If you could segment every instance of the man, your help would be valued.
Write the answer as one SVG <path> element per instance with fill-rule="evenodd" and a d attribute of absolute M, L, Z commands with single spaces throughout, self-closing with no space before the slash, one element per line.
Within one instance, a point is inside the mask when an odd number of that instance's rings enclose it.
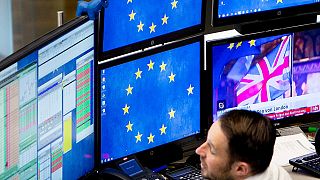
<path fill-rule="evenodd" d="M 232 110 L 220 116 L 219 120 L 212 125 L 208 133 L 206 142 L 196 149 L 196 153 L 200 155 L 201 165 L 201 172 L 203 177 L 214 180 L 216 179 L 223 180 L 240 180 L 244 179 L 251 180 L 290 180 L 291 178 L 287 172 L 282 168 L 269 163 L 272 158 L 274 145 L 276 136 L 276 133 L 269 119 L 258 113 L 253 111 L 241 110 Z"/>

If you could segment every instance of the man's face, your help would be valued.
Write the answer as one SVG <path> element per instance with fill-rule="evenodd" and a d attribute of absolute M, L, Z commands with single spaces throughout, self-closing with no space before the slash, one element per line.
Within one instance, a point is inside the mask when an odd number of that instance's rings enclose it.
<path fill-rule="evenodd" d="M 229 163 L 228 148 L 228 140 L 226 136 L 224 134 L 220 126 L 220 121 L 216 121 L 211 127 L 208 134 L 206 142 L 196 149 L 196 154 L 200 155 L 201 165 L 201 172 L 203 177 L 214 180 L 217 179 L 222 180 L 229 179 L 233 179 L 231 172 L 231 168 Z"/>

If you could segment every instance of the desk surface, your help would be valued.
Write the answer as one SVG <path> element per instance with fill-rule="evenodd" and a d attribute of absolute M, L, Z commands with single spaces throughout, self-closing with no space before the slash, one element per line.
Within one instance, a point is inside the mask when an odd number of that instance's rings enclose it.
<path fill-rule="evenodd" d="M 297 172 L 293 172 L 292 170 L 293 166 L 291 165 L 286 166 L 282 167 L 289 173 L 293 180 L 318 180 L 320 179 L 316 177 L 308 172 L 299 169 Z M 290 126 L 292 127 L 288 127 L 277 129 L 277 132 L 281 135 L 283 134 L 284 136 L 289 135 L 291 135 L 300 133 L 304 133 L 299 126 Z M 320 123 L 318 122 L 313 123 L 315 124 L 305 124 L 307 127 L 312 126 L 316 127 L 320 127 Z M 280 153 L 278 156 L 282 156 Z M 313 136 L 315 135 L 313 132 Z M 309 133 L 308 135 L 310 135 Z M 276 150 L 275 152 L 277 152 Z M 289 140 L 288 141 L 289 143 Z M 276 148 L 276 145 L 275 146 Z M 279 151 L 278 152 L 279 154 Z"/>
<path fill-rule="evenodd" d="M 289 165 L 287 166 L 285 166 L 284 169 L 289 173 L 292 178 L 292 180 L 319 180 L 319 178 L 315 178 L 317 177 L 310 175 L 312 174 L 308 174 L 308 172 L 300 171 L 296 172 L 292 172 L 292 170 L 293 166 Z"/>

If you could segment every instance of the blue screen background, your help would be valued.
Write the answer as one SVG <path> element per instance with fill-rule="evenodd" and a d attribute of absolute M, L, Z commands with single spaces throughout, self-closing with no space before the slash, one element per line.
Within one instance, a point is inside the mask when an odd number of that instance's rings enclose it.
<path fill-rule="evenodd" d="M 101 70 L 101 99 L 102 103 L 101 110 L 101 163 L 128 155 L 192 135 L 200 132 L 200 43 L 198 42 L 129 62 L 124 64 Z M 159 66 L 163 63 L 167 64 L 165 70 L 161 71 Z M 170 82 L 169 77 L 171 73 L 175 74 L 174 81 Z M 129 87 L 129 83 L 132 88 L 132 94 L 127 93 L 126 89 Z M 141 78 L 137 78 L 135 73 L 138 72 L 138 67 L 141 72 Z M 153 69 L 149 69 L 148 65 L 151 60 L 154 64 Z M 123 109 L 125 105 L 130 106 L 127 114 Z M 166 127 L 165 134 L 161 134 L 160 128 Z M 190 86 L 193 87 L 192 94 L 187 91 Z M 170 118 L 171 109 L 175 111 L 174 116 Z M 152 135 L 154 137 L 152 142 L 146 138 Z M 129 122 L 132 124 L 132 130 L 127 129 Z M 140 142 L 135 136 L 142 134 Z"/>
<path fill-rule="evenodd" d="M 240 0 L 235 1 L 233 0 L 219 0 L 218 13 L 218 17 L 221 18 L 229 16 L 239 15 L 264 11 L 270 10 L 274 10 L 289 7 L 291 7 L 303 5 L 315 3 L 320 3 L 314 0 L 258 0 L 254 1 Z"/>
<path fill-rule="evenodd" d="M 202 0 L 186 0 L 182 1 L 172 0 L 157 0 L 139 1 L 135 0 L 129 1 L 109 0 L 109 6 L 105 9 L 104 20 L 103 50 L 103 52 L 148 39 L 197 25 L 201 24 L 202 12 Z M 152 26 L 152 22 L 156 26 L 154 32 L 151 32 L 149 27 Z M 144 24 L 142 30 L 138 31 L 138 24 Z M 168 18 L 166 23 L 161 19 L 165 17 L 164 14 Z M 132 13 L 136 13 L 133 19 L 128 15 Z"/>

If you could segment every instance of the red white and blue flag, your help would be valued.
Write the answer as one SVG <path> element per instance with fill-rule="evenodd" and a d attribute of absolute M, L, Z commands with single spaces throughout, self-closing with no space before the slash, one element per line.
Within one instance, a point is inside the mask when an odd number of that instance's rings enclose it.
<path fill-rule="evenodd" d="M 241 79 L 238 86 L 236 87 L 237 101 L 238 106 L 263 102 L 271 101 L 278 98 L 283 98 L 286 91 L 290 89 L 290 85 L 291 63 L 292 55 L 291 48 L 292 44 L 291 41 L 292 37 L 290 35 L 282 37 L 282 42 L 278 45 L 264 57 L 251 67 L 247 74 Z"/>

